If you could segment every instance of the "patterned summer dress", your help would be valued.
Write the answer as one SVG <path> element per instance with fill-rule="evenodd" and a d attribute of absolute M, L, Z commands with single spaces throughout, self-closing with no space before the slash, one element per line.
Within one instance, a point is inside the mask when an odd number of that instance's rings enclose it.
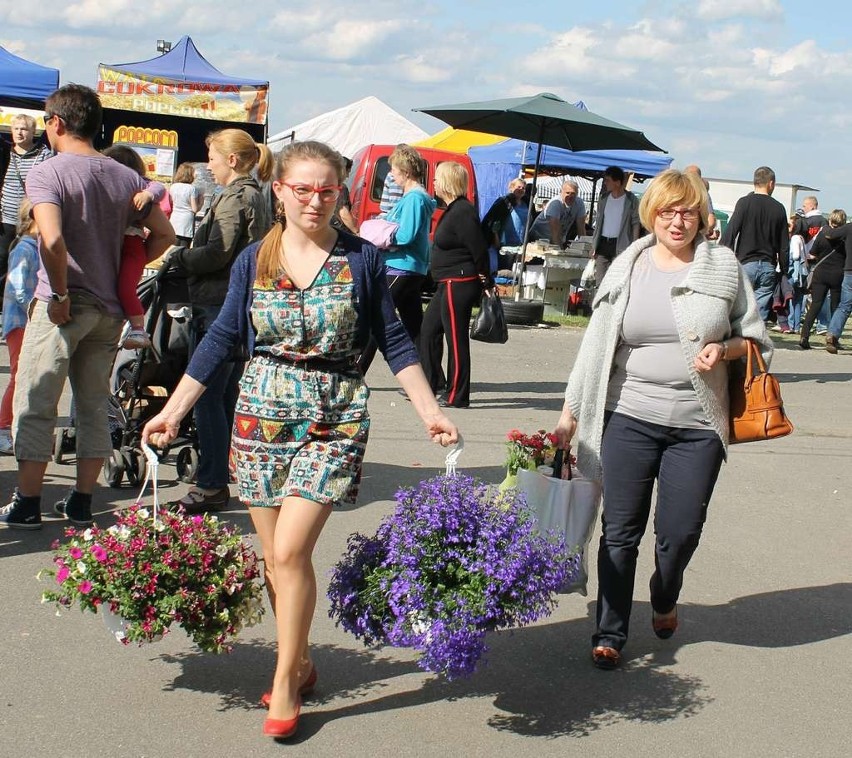
<path fill-rule="evenodd" d="M 298 496 L 325 504 L 355 503 L 369 429 L 369 418 L 366 405 L 369 391 L 354 363 L 360 350 L 356 346 L 356 295 L 347 258 L 335 247 L 310 286 L 301 291 L 287 276 L 254 284 L 251 313 L 256 335 L 255 354 L 244 372 L 236 408 L 232 445 L 235 454 L 240 500 L 251 506 L 281 506 L 286 496 Z M 314 364 L 309 368 L 293 365 L 293 361 L 306 360 Z"/>

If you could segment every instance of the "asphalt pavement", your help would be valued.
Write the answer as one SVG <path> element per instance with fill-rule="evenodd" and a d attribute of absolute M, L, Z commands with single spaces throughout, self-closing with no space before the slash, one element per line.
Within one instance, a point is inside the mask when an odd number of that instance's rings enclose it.
<path fill-rule="evenodd" d="M 687 574 L 680 606 L 681 629 L 667 642 L 653 636 L 646 585 L 654 565 L 648 536 L 641 550 L 631 634 L 622 670 L 596 671 L 589 659 L 596 574 L 592 560 L 589 597 L 562 595 L 555 613 L 534 626 L 490 636 L 487 663 L 471 678 L 450 683 L 419 670 L 409 650 L 366 649 L 330 621 L 323 588 L 352 531 L 371 532 L 392 507 L 395 490 L 442 470 L 444 451 L 428 442 L 419 421 L 380 359 L 370 371 L 372 428 L 359 503 L 332 514 L 314 557 L 321 590 L 312 635 L 319 680 L 315 698 L 306 702 L 297 738 L 282 746 L 260 735 L 265 712 L 255 704 L 270 681 L 275 652 L 272 615 L 242 635 L 231 656 L 200 653 L 179 630 L 144 648 L 117 645 L 97 616 L 40 605 L 39 570 L 49 565 L 50 543 L 62 535 L 63 521 L 47 516 L 41 532 L 0 531 L 0 756 L 54 757 L 125 756 L 206 758 L 286 755 L 387 757 L 500 756 L 762 757 L 838 758 L 852 754 L 850 659 L 852 655 L 852 511 L 849 484 L 852 456 L 852 353 L 799 352 L 790 342 L 780 343 L 772 366 L 797 432 L 788 438 L 732 448 L 712 500 L 702 542 Z M 555 425 L 566 378 L 583 332 L 573 328 L 512 328 L 507 345 L 473 344 L 473 405 L 452 413 L 467 441 L 458 467 L 494 483 L 503 479 L 504 437 L 512 427 L 530 431 Z M 49 467 L 43 500 L 45 514 L 74 479 L 71 462 Z M 109 511 L 132 503 L 136 490 L 101 487 L 94 498 L 99 520 L 109 523 Z M 0 492 L 5 499 L 14 487 L 15 460 L 0 459 Z M 173 465 L 161 471 L 164 497 L 181 496 L 187 486 L 176 481 Z M 225 516 L 248 532 L 247 513 L 233 500 Z M 4 349 L 0 388 L 4 388 L 8 359 Z"/>

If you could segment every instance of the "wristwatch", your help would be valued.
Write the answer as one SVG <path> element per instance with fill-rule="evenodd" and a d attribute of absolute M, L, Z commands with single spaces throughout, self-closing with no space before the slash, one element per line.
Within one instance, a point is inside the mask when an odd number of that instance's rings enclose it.
<path fill-rule="evenodd" d="M 52 301 L 60 304 L 65 302 L 69 298 L 68 292 L 63 294 L 59 294 L 55 292 L 51 292 L 51 299 Z"/>

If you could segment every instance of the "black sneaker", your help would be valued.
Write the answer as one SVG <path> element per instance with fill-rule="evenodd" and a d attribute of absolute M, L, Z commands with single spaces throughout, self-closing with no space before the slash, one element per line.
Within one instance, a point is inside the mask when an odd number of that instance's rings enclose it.
<path fill-rule="evenodd" d="M 42 528 L 42 523 L 39 505 L 33 506 L 24 504 L 17 490 L 14 491 L 11 502 L 0 508 L 0 524 L 12 529 L 37 530 Z M 40 501 L 40 498 L 26 498 L 31 501 Z"/>
<path fill-rule="evenodd" d="M 86 503 L 82 503 L 73 498 L 73 490 L 69 495 L 54 504 L 54 512 L 58 515 L 63 517 L 76 527 L 91 527 L 94 523 L 92 515 L 90 502 Z"/>

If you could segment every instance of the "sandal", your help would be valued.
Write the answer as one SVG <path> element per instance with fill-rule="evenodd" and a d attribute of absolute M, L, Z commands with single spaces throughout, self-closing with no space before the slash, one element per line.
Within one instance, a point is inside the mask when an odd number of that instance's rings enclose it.
<path fill-rule="evenodd" d="M 678 628 L 678 620 L 677 607 L 675 606 L 673 610 L 667 614 L 659 614 L 655 611 L 652 611 L 652 627 L 656 636 L 661 639 L 670 639 Z"/>
<path fill-rule="evenodd" d="M 621 661 L 621 654 L 615 649 L 608 646 L 598 646 L 592 649 L 592 657 L 594 665 L 598 668 L 604 670 L 613 670 L 618 667 Z"/>

